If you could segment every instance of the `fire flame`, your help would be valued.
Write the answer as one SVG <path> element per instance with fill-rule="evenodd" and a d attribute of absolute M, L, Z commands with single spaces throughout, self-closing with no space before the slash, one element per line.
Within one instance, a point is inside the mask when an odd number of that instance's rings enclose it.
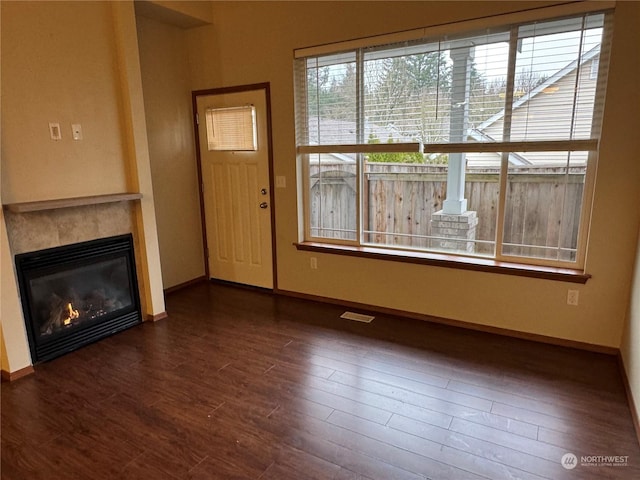
<path fill-rule="evenodd" d="M 63 320 L 63 324 L 66 326 L 71 324 L 71 320 L 76 319 L 80 316 L 78 310 L 74 310 L 72 304 L 68 303 L 67 307 L 68 313 L 68 317 Z"/>

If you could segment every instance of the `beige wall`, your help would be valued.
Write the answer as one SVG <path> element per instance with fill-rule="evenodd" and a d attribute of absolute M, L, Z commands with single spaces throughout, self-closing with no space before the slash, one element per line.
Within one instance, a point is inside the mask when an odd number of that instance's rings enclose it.
<path fill-rule="evenodd" d="M 203 23 L 211 23 L 213 19 L 212 16 L 212 9 L 210 3 L 200 0 L 152 0 L 152 3 L 171 11 L 177 13 L 187 16 L 193 19 L 193 21 L 199 21 Z"/>
<path fill-rule="evenodd" d="M 0 328 L 0 368 L 1 370 L 9 372 L 10 370 L 4 339 L 2 332 L 2 328 Z"/>
<path fill-rule="evenodd" d="M 121 130 L 119 89 L 110 5 L 106 2 L 2 2 L 2 107 L 3 113 L 2 136 L 2 203 L 120 192 L 127 191 L 124 145 Z M 48 122 L 60 122 L 62 140 L 52 141 L 49 135 Z M 74 141 L 71 134 L 71 123 L 82 124 L 84 140 Z"/>
<path fill-rule="evenodd" d="M 184 28 L 208 24 L 212 22 L 212 11 L 211 2 L 199 0 L 142 0 L 136 2 L 136 13 L 149 18 L 153 18 L 168 24 Z"/>
<path fill-rule="evenodd" d="M 137 25 L 146 119 L 155 203 L 164 288 L 171 287 L 204 275 L 204 258 L 192 116 L 188 56 L 184 29 L 137 15 Z"/>
<path fill-rule="evenodd" d="M 23 316 L 17 289 L 16 281 L 3 212 L 0 210 L 0 328 L 2 332 L 2 344 L 1 367 L 3 371 L 14 372 L 32 364 Z"/>
<path fill-rule="evenodd" d="M 624 364 L 636 411 L 640 414 L 640 233 L 639 231 L 637 250 L 635 262 L 635 269 L 634 278 L 631 289 L 631 295 L 624 333 L 621 346 L 621 351 Z"/>
<path fill-rule="evenodd" d="M 625 317 L 640 215 L 640 164 L 637 160 L 639 121 L 637 111 L 628 107 L 640 103 L 635 76 L 628 73 L 638 70 L 637 46 L 640 42 L 639 18 L 640 2 L 620 2 L 616 13 L 612 61 L 591 230 L 591 245 L 588 253 L 587 271 L 594 276 L 585 286 L 560 282 L 314 253 L 318 260 L 318 270 L 309 269 L 309 253 L 297 251 L 292 244 L 298 239 L 292 60 L 295 48 L 485 16 L 535 6 L 542 3 L 489 2 L 213 2 L 214 25 L 191 29 L 188 34 L 193 88 L 198 89 L 264 82 L 271 82 L 275 175 L 286 176 L 287 188 L 276 190 L 276 227 L 279 289 L 382 306 L 503 328 L 612 347 L 619 347 Z M 580 290 L 580 305 L 576 307 L 565 304 L 568 288 Z"/>
<path fill-rule="evenodd" d="M 144 315 L 149 316 L 162 314 L 164 305 L 147 143 L 133 2 L 26 2 L 1 2 L 2 82 L 2 145 L 0 195 L 3 203 L 115 193 L 130 191 L 141 192 L 144 198 L 133 205 L 139 264 L 138 272 Z M 5 217 L 1 217 L 2 327 L 9 367 L 12 372 L 31 363 L 22 320 L 9 242 L 7 238 Z M 49 138 L 48 122 L 60 122 L 63 139 L 55 142 Z M 71 123 L 82 124 L 84 140 L 75 142 L 71 139 Z"/>

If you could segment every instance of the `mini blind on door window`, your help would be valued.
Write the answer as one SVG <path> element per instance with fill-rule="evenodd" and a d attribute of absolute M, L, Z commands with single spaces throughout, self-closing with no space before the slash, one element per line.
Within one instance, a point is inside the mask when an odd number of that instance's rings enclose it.
<path fill-rule="evenodd" d="M 208 151 L 257 151 L 256 115 L 254 106 L 250 105 L 246 106 L 221 108 L 210 108 L 206 110 L 206 123 Z"/>

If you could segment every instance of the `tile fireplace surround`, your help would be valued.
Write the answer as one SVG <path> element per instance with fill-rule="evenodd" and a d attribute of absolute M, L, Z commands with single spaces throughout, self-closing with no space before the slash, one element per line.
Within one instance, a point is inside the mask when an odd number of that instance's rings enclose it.
<path fill-rule="evenodd" d="M 80 205 L 59 208 L 54 205 L 48 209 L 18 213 L 9 208 L 4 208 L 4 220 L 6 224 L 11 260 L 15 261 L 15 254 L 24 253 L 91 240 L 130 233 L 133 234 L 136 263 L 139 267 L 139 241 L 136 231 L 134 204 L 129 201 L 115 201 L 107 203 Z M 140 285 L 140 273 L 137 279 Z M 25 335 L 23 341 L 28 342 Z"/>

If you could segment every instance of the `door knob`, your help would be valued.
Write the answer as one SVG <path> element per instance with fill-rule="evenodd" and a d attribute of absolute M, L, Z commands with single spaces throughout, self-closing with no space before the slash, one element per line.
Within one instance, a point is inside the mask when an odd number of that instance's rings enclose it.
<path fill-rule="evenodd" d="M 263 195 L 267 195 L 267 190 L 266 188 L 262 188 L 260 191 L 261 194 Z"/>
<path fill-rule="evenodd" d="M 266 209 L 268 206 L 267 202 L 263 202 L 261 203 L 260 203 L 259 207 L 262 209 Z"/>

